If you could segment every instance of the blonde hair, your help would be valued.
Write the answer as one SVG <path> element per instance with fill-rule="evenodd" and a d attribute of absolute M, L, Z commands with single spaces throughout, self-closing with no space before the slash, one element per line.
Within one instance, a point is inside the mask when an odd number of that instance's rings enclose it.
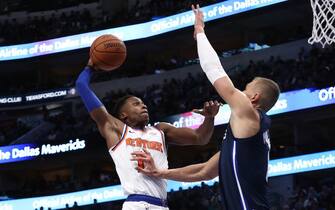
<path fill-rule="evenodd" d="M 255 82 L 255 86 L 261 93 L 260 99 L 259 103 L 261 107 L 264 111 L 269 111 L 275 104 L 279 97 L 280 91 L 279 85 L 274 81 L 273 80 L 261 77 L 257 77 L 253 79 L 253 82 Z"/>

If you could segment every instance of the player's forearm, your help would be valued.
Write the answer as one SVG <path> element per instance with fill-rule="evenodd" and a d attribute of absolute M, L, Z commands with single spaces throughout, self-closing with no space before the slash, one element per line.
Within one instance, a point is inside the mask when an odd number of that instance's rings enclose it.
<path fill-rule="evenodd" d="M 77 80 L 76 81 L 76 89 L 83 101 L 88 111 L 91 112 L 95 109 L 103 106 L 102 102 L 99 99 L 93 92 L 90 88 L 89 85 L 90 80 L 92 72 L 93 71 L 89 68 L 91 67 L 85 67 L 83 71 L 80 74 Z"/>
<path fill-rule="evenodd" d="M 214 117 L 205 117 L 205 119 L 203 123 L 196 131 L 199 137 L 199 144 L 202 145 L 207 144 L 210 140 L 213 133 L 214 127 Z"/>
<path fill-rule="evenodd" d="M 199 32 L 196 34 L 197 40 L 197 44 L 198 54 L 200 62 L 202 69 L 212 84 L 218 79 L 227 75 L 221 64 L 220 60 L 217 54 L 211 45 L 206 36 L 205 33 Z"/>
<path fill-rule="evenodd" d="M 206 175 L 203 170 L 204 168 L 204 163 L 200 164 L 196 164 L 180 168 L 172 169 L 161 170 L 159 173 L 161 178 L 178 181 L 186 182 L 190 182 L 201 181 L 209 179 Z"/>

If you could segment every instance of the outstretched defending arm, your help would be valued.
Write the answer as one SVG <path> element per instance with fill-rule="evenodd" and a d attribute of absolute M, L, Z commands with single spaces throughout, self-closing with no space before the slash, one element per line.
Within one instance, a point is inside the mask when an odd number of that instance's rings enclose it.
<path fill-rule="evenodd" d="M 106 140 L 108 148 L 113 147 L 121 137 L 122 130 L 124 125 L 121 121 L 114 117 L 109 114 L 103 104 L 90 88 L 89 85 L 92 73 L 91 61 L 90 60 L 88 64 L 80 74 L 76 82 L 76 89 L 81 97 L 83 102 L 91 117 L 97 124 L 99 130 L 101 134 Z"/>
<path fill-rule="evenodd" d="M 217 153 L 208 160 L 207 162 L 199 164 L 190 165 L 185 167 L 172 169 L 158 169 L 155 165 L 154 161 L 149 152 L 144 149 L 143 153 L 142 151 L 137 151 L 131 154 L 133 155 L 132 161 L 144 161 L 144 168 L 136 167 L 137 170 L 145 175 L 172 180 L 178 181 L 189 182 L 209 180 L 214 178 L 218 176 L 218 172 L 219 160 L 220 152 Z"/>
<path fill-rule="evenodd" d="M 192 9 L 195 15 L 194 34 L 197 41 L 197 46 L 200 63 L 202 69 L 210 81 L 213 85 L 218 93 L 229 105 L 232 110 L 235 114 L 246 114 L 246 112 L 250 112 L 252 107 L 250 101 L 245 94 L 236 88 L 232 82 L 222 66 L 219 58 L 217 54 L 211 45 L 206 36 L 204 30 L 204 25 L 203 14 L 198 5 L 196 9 L 192 4 Z"/>

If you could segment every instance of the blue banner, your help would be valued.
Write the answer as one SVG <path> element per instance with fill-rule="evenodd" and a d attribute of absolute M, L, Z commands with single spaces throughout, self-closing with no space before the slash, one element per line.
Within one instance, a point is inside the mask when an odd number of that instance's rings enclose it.
<path fill-rule="evenodd" d="M 304 172 L 324 169 L 333 168 L 335 167 L 335 149 L 334 151 L 324 152 L 306 155 L 296 156 L 297 157 L 284 158 L 275 160 L 271 160 L 269 166 L 269 170 L 268 172 L 269 176 L 276 176 L 292 174 Z"/>
<path fill-rule="evenodd" d="M 124 199 L 125 197 L 121 188 L 120 185 L 114 186 L 106 187 L 95 189 L 63 194 L 50 196 L 37 197 L 33 198 L 21 199 L 5 201 L 0 201 L 0 210 L 30 210 L 39 209 L 42 205 L 46 210 L 49 206 L 52 209 L 60 209 L 65 208 L 66 204 L 73 206 L 73 203 L 76 201 L 80 206 L 83 205 L 93 204 L 95 198 L 99 202 L 105 202 L 119 200 Z"/>
<path fill-rule="evenodd" d="M 19 144 L 8 146 L 0 147 L 0 164 L 30 160 L 34 159 L 40 156 L 44 156 L 48 155 L 59 154 L 83 149 L 87 146 L 85 140 L 75 139 L 77 140 L 70 140 L 65 143 L 54 145 L 56 144 L 44 144 L 40 145 L 34 144 Z"/>
<path fill-rule="evenodd" d="M 125 199 L 122 189 L 120 185 L 112 186 L 76 192 L 57 195 L 30 198 L 13 200 L 3 201 L 0 202 L 0 210 L 30 210 L 38 209 L 42 206 L 46 209 L 49 207 L 53 209 L 58 209 L 65 208 L 66 203 L 72 206 L 75 201 L 80 205 L 84 205 L 93 204 L 95 198 L 99 203 Z M 331 151 L 317 153 L 273 160 L 270 160 L 269 165 L 269 177 L 292 174 L 311 171 L 331 168 L 335 168 L 335 150 Z M 167 188 L 168 192 L 177 191 L 181 188 L 184 190 L 191 187 L 200 186 L 202 182 L 189 182 L 191 183 L 184 182 L 168 181 L 168 186 Z M 218 176 L 212 180 L 203 182 L 210 186 L 211 186 L 218 181 Z"/>
<path fill-rule="evenodd" d="M 54 90 L 44 91 L 22 95 L 8 96 L 0 96 L 0 108 L 3 107 L 9 107 L 26 105 L 37 104 L 55 101 L 58 101 L 70 98 L 75 96 L 76 92 L 75 88 L 69 88 L 65 89 L 58 89 Z"/>
<path fill-rule="evenodd" d="M 27 58 L 57 53 L 89 47 L 94 40 L 99 36 L 105 34 L 113 34 L 125 41 L 145 38 L 180 29 L 193 25 L 194 19 L 193 12 L 189 11 L 145 23 L 137 24 L 128 26 L 120 27 L 75 35 L 43 41 L 26 44 L 14 45 L 10 46 L 0 47 L 0 61 L 19 59 Z M 209 21 L 233 15 L 283 2 L 288 0 L 229 0 L 227 1 L 215 4 L 202 8 L 204 15 L 205 21 Z"/>
<path fill-rule="evenodd" d="M 15 162 L 19 161 L 30 160 L 34 158 L 34 156 L 35 156 L 39 155 L 39 151 L 35 150 L 35 145 L 31 144 L 19 144 L 21 145 L 8 146 L 0 147 L 0 164 L 4 163 Z"/>
<path fill-rule="evenodd" d="M 319 89 L 321 90 L 313 89 L 305 89 L 281 93 L 279 99 L 275 105 L 268 113 L 269 115 L 273 115 L 285 113 L 304 109 L 317 107 L 331 104 L 335 104 L 335 87 L 328 87 L 330 88 Z M 4 163 L 21 161 L 33 159 L 35 153 L 33 150 L 32 145 L 15 145 L 13 146 L 0 147 L 0 164 Z M 205 118 L 201 115 L 196 113 L 190 112 L 180 114 L 171 116 L 162 120 L 168 122 L 177 127 L 184 127 L 195 128 L 199 127 L 202 123 Z M 228 122 L 230 115 L 230 107 L 226 104 L 221 106 L 219 112 L 215 118 L 214 124 L 217 125 L 225 124 Z M 33 95 L 28 95 L 33 100 L 47 100 L 40 98 L 45 94 L 37 94 Z M 38 150 L 43 156 L 45 150 L 43 146 Z M 0 106 L 3 99 L 0 98 Z M 48 93 L 47 96 L 51 95 L 53 94 Z M 41 154 L 35 155 L 37 156 Z"/>
<path fill-rule="evenodd" d="M 275 115 L 295 111 L 323 106 L 335 104 L 335 87 L 328 87 L 330 88 L 318 89 L 305 89 L 281 93 L 279 98 L 277 102 L 273 108 L 266 114 L 271 115 Z M 188 112 L 180 114 L 171 116 L 163 120 L 168 122 L 172 124 L 177 127 L 184 127 L 195 128 L 199 127 L 202 123 L 204 119 L 202 115 L 192 112 Z M 231 112 L 229 106 L 226 104 L 220 107 L 219 112 L 215 118 L 214 125 L 220 125 L 228 123 L 230 116 Z"/>
<path fill-rule="evenodd" d="M 304 89 L 295 91 L 291 91 L 280 94 L 278 101 L 272 109 L 267 114 L 272 115 L 283 113 L 300 110 L 310 108 L 333 104 L 335 103 L 335 87 L 328 87 L 330 88 L 318 89 Z"/>

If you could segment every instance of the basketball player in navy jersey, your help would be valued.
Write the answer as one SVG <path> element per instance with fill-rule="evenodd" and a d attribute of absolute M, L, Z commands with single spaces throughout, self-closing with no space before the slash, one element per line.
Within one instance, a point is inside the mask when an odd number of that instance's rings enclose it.
<path fill-rule="evenodd" d="M 132 152 L 145 148 L 151 152 L 151 157 L 159 164 L 159 168 L 168 168 L 166 143 L 181 145 L 202 145 L 208 143 L 213 132 L 214 126 L 214 117 L 218 112 L 220 103 L 211 101 L 205 103 L 203 109 L 198 111 L 205 119 L 200 127 L 194 130 L 189 128 L 177 128 L 167 123 L 160 123 L 155 126 L 148 126 L 149 118 L 147 107 L 140 98 L 129 95 L 122 98 L 117 102 L 112 115 L 107 111 L 105 107 L 89 87 L 90 78 L 94 71 L 91 61 L 88 64 L 80 74 L 76 82 L 76 88 L 84 103 L 91 117 L 96 123 L 101 135 L 105 138 L 109 152 L 114 162 L 124 193 L 128 196 L 123 205 L 123 210 L 167 210 L 166 193 L 166 180 L 145 176 L 137 172 L 134 168 L 133 162 L 129 161 Z M 138 161 L 135 165 L 143 167 L 142 161 Z"/>
<path fill-rule="evenodd" d="M 231 110 L 231 114 L 228 126 L 222 144 L 221 151 L 217 153 L 205 163 L 192 165 L 181 168 L 173 169 L 157 169 L 149 151 L 139 152 L 133 152 L 133 160 L 137 161 L 140 160 L 145 162 L 145 168 L 135 168 L 139 171 L 147 175 L 180 181 L 197 181 L 208 180 L 219 176 L 220 184 L 224 206 L 226 210 L 262 210 L 269 209 L 268 201 L 266 197 L 267 191 L 267 175 L 270 145 L 269 136 L 270 119 L 266 114 L 274 105 L 279 97 L 280 91 L 278 86 L 274 81 L 265 78 L 257 77 L 247 85 L 244 91 L 237 90 L 221 65 L 219 58 L 207 39 L 204 30 L 203 14 L 197 4 L 196 8 L 192 5 L 195 16 L 194 35 L 197 41 L 198 53 L 202 69 L 219 94 L 228 104 Z"/>

